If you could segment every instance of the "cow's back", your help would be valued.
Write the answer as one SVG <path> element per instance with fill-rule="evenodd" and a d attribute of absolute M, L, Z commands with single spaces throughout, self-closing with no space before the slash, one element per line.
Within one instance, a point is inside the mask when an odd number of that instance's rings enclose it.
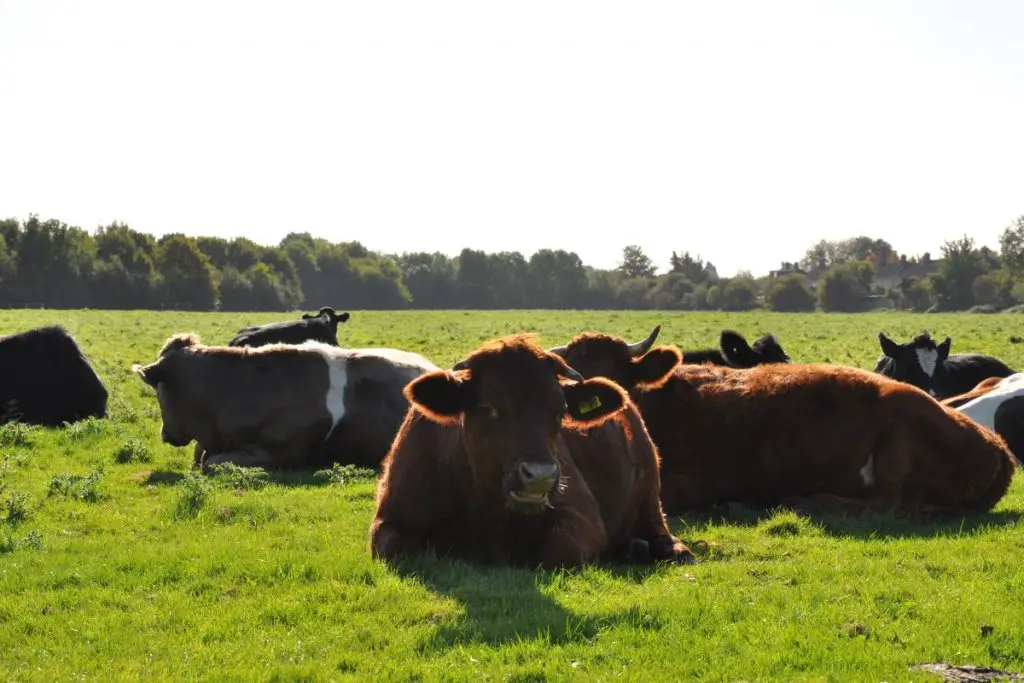
<path fill-rule="evenodd" d="M 850 495 L 859 487 L 860 454 L 869 452 L 877 431 L 871 420 L 878 410 L 881 378 L 862 370 L 832 366 L 782 365 L 778 363 L 744 370 L 680 365 L 672 379 L 661 388 L 639 394 L 636 400 L 661 455 L 662 487 L 666 510 L 706 505 L 725 500 L 775 501 L 783 490 L 790 496 L 828 491 Z"/>

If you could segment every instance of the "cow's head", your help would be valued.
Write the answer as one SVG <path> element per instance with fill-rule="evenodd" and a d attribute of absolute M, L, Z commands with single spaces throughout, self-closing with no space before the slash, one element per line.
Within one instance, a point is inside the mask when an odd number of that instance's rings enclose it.
<path fill-rule="evenodd" d="M 789 363 L 790 359 L 774 336 L 770 334 L 762 336 L 755 341 L 752 348 L 747 342 L 744 336 L 732 330 L 724 330 L 720 336 L 720 350 L 727 363 L 735 368 L 750 368 L 761 364 L 778 363 Z"/>
<path fill-rule="evenodd" d="M 566 363 L 588 378 L 605 377 L 628 390 L 656 388 L 666 383 L 681 360 L 681 354 L 677 348 L 662 345 L 653 346 L 661 328 L 658 324 L 646 339 L 632 343 L 605 334 L 585 333 L 577 336 L 568 345 L 552 348 L 548 352 L 564 359 Z"/>
<path fill-rule="evenodd" d="M 301 319 L 306 320 L 319 318 L 323 318 L 336 330 L 337 326 L 339 322 L 344 323 L 350 318 L 350 314 L 346 312 L 339 314 L 331 307 L 323 307 L 315 314 L 304 313 Z"/>
<path fill-rule="evenodd" d="M 144 366 L 137 364 L 132 364 L 132 371 L 156 391 L 162 418 L 161 437 L 164 442 L 176 447 L 187 446 L 194 438 L 187 426 L 191 422 L 190 415 L 196 408 L 181 390 L 181 374 L 175 371 L 175 367 L 181 355 L 199 344 L 199 337 L 194 334 L 176 334 L 169 339 L 159 353 L 157 361 Z"/>
<path fill-rule="evenodd" d="M 894 379 L 913 385 L 935 396 L 935 385 L 940 384 L 945 372 L 944 364 L 949 355 L 951 340 L 948 336 L 937 346 L 928 333 L 924 333 L 903 344 L 896 344 L 883 333 L 879 333 L 878 337 L 883 354 L 893 360 L 891 370 L 887 374 Z"/>
<path fill-rule="evenodd" d="M 512 509 L 520 511 L 540 511 L 549 503 L 548 498 L 560 484 L 561 474 L 556 452 L 563 428 L 584 429 L 597 426 L 622 410 L 628 400 L 621 388 L 606 380 L 585 380 L 559 357 L 546 352 L 527 336 L 517 335 L 489 343 L 455 365 L 452 371 L 440 371 L 422 375 L 407 385 L 404 392 L 414 408 L 434 422 L 459 426 L 475 487 L 500 493 Z"/>

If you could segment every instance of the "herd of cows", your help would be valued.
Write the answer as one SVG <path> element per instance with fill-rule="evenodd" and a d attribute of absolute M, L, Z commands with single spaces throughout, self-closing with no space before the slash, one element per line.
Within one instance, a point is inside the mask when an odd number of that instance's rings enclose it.
<path fill-rule="evenodd" d="M 1024 377 L 991 355 L 950 353 L 951 339 L 937 343 L 925 333 L 901 345 L 879 334 L 882 355 L 873 371 L 833 364 L 795 363 L 771 334 L 749 344 L 740 333 L 723 331 L 716 349 L 686 350 L 656 342 L 661 326 L 634 344 L 602 333 L 582 333 L 561 346 L 544 349 L 529 335 L 513 335 L 485 343 L 447 370 L 419 354 L 391 348 L 343 348 L 336 329 L 350 317 L 325 306 L 315 316 L 243 329 L 225 345 L 205 345 L 192 333 L 171 335 L 152 363 L 131 368 L 155 393 L 162 417 L 161 440 L 178 448 L 194 443 L 195 465 L 203 470 L 222 463 L 269 468 L 310 468 L 349 463 L 380 470 L 369 544 L 373 557 L 392 559 L 429 552 L 474 562 L 554 567 L 574 566 L 600 559 L 695 561 L 692 552 L 669 531 L 665 517 L 735 503 L 756 507 L 783 505 L 803 510 L 884 511 L 921 516 L 989 511 L 1006 494 L 1024 443 Z M 106 416 L 107 390 L 76 341 L 58 325 L 0 337 L 0 423 L 13 420 L 49 426 Z"/>

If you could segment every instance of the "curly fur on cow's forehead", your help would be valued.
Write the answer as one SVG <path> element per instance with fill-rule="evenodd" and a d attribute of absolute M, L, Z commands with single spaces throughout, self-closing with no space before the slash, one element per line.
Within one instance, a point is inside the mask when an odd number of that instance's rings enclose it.
<path fill-rule="evenodd" d="M 625 354 L 628 358 L 628 342 L 620 338 L 603 333 L 587 332 L 583 332 L 572 339 L 567 348 L 569 352 L 576 351 L 582 348 L 588 351 L 595 351 L 600 353 L 613 354 Z"/>
<path fill-rule="evenodd" d="M 909 343 L 910 346 L 917 348 L 925 348 L 932 349 L 936 348 L 936 344 L 927 331 L 914 337 Z"/>
<path fill-rule="evenodd" d="M 165 343 L 157 356 L 161 358 L 172 352 L 183 349 L 193 347 L 200 344 L 200 340 L 198 334 L 194 333 L 179 333 L 171 336 Z"/>
<path fill-rule="evenodd" d="M 520 333 L 506 336 L 488 341 L 483 344 L 466 358 L 470 372 L 493 368 L 505 371 L 510 363 L 520 366 L 515 372 L 524 372 L 528 366 L 542 367 L 535 363 L 539 360 L 550 360 L 555 357 L 550 356 L 544 348 L 539 345 L 536 335 L 528 333 Z"/>

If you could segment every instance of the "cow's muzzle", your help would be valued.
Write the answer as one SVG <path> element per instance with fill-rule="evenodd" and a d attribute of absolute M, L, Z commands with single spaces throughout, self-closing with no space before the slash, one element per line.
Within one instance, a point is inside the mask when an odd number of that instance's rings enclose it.
<path fill-rule="evenodd" d="M 558 464 L 553 459 L 543 461 L 523 461 L 511 472 L 506 477 L 506 492 L 511 501 L 519 506 L 534 506 L 539 507 L 548 503 L 548 497 L 557 484 L 560 474 Z"/>

